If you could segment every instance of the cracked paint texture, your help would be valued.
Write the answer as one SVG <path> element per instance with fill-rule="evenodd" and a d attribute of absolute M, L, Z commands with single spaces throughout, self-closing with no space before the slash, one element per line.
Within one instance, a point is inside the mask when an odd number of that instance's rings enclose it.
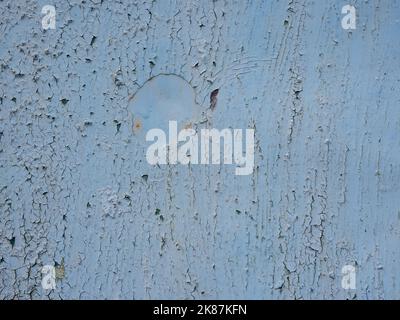
<path fill-rule="evenodd" d="M 400 37 L 400 1 L 352 1 L 357 10 L 357 29 L 350 32 L 341 28 L 343 1 L 275 0 L 206 1 L 178 0 L 139 1 L 78 0 L 58 1 L 2 0 L 0 6 L 0 299 L 155 299 L 367 299 L 400 298 Z M 216 128 L 255 128 L 255 171 L 250 176 L 235 176 L 233 166 L 149 166 L 143 152 L 145 144 L 141 133 L 149 128 L 162 126 L 169 114 L 155 88 L 170 94 L 172 113 L 185 119 L 196 112 L 204 126 Z M 41 268 L 48 264 L 57 266 L 56 290 L 41 289 Z M 354 291 L 341 288 L 341 270 L 344 265 L 356 266 L 357 286 Z M 56 30 L 43 30 L 41 8 L 48 3 L 56 7 Z M 152 105 L 137 109 L 137 100 Z"/>

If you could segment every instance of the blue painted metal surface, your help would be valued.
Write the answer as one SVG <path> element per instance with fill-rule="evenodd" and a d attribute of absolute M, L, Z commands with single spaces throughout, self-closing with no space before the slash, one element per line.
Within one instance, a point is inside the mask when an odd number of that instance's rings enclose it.
<path fill-rule="evenodd" d="M 0 2 L 0 298 L 184 298 L 331 299 L 350 298 L 365 299 L 400 298 L 400 111 L 399 107 L 400 43 L 400 1 L 352 1 L 357 10 L 357 30 L 343 30 L 341 25 L 343 1 L 160 1 L 40 1 L 4 0 Z M 145 133 L 152 128 L 167 128 L 168 120 L 187 121 L 209 128 L 255 129 L 255 170 L 250 176 L 236 176 L 232 165 L 180 165 L 152 166 L 147 163 Z M 41 8 L 47 4 L 56 6 L 56 29 L 43 30 Z M 41 287 L 43 265 L 56 266 L 56 289 L 48 291 Z M 346 264 L 356 267 L 356 288 L 344 289 L 341 270 Z"/>

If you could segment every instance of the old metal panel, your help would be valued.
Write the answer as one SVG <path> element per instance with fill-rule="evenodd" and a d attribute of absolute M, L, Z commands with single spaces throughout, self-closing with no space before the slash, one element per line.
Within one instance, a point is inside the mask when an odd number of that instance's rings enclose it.
<path fill-rule="evenodd" d="M 400 1 L 354 1 L 357 12 L 357 29 L 345 31 L 341 25 L 343 1 L 272 0 L 264 1 L 160 1 L 54 1 L 6 0 L 0 2 L 0 298 L 184 298 L 361 299 L 400 298 L 400 173 L 399 44 Z M 235 165 L 150 165 L 146 160 L 146 132 L 154 127 L 168 131 L 168 120 L 176 120 L 180 127 L 255 129 L 255 167 L 251 175 L 235 175 Z M 43 265 L 56 265 L 56 289 L 47 291 L 41 286 Z M 43 30 L 41 7 L 55 5 L 56 28 Z M 356 288 L 347 290 L 342 285 L 344 265 L 356 267 Z"/>

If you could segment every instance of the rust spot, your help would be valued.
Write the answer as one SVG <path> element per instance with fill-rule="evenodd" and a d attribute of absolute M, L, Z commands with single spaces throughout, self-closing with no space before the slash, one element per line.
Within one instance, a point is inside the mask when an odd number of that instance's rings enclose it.
<path fill-rule="evenodd" d="M 216 89 L 212 91 L 210 95 L 210 108 L 213 112 L 217 104 L 217 96 L 218 98 L 219 89 Z"/>
<path fill-rule="evenodd" d="M 55 271 L 56 279 L 60 280 L 64 278 L 65 276 L 65 270 L 64 261 L 61 261 L 63 262 L 60 265 L 56 265 L 55 267 Z"/>
<path fill-rule="evenodd" d="M 136 132 L 140 131 L 141 127 L 142 129 L 142 124 L 140 120 L 139 119 L 135 119 L 134 121 L 133 128 L 134 132 Z"/>

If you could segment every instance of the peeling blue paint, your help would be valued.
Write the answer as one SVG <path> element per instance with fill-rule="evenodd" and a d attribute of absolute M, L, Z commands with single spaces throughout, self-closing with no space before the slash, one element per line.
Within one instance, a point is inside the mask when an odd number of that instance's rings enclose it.
<path fill-rule="evenodd" d="M 87 298 L 156 299 L 384 299 L 400 299 L 400 120 L 400 37 L 400 1 L 352 1 L 357 10 L 357 30 L 343 30 L 341 25 L 343 1 L 270 0 L 260 1 L 90 1 L 5 0 L 0 2 L 0 299 L 48 299 Z M 203 126 L 213 128 L 255 128 L 255 170 L 251 176 L 235 176 L 230 166 L 150 166 L 145 160 L 141 130 L 168 125 L 167 118 L 191 119 L 193 115 Z M 41 288 L 41 268 L 45 265 L 57 266 L 56 289 L 49 291 Z M 42 30 L 42 6 L 50 4 L 56 7 L 56 29 Z M 356 267 L 356 290 L 342 288 L 342 269 L 346 264 Z"/>

